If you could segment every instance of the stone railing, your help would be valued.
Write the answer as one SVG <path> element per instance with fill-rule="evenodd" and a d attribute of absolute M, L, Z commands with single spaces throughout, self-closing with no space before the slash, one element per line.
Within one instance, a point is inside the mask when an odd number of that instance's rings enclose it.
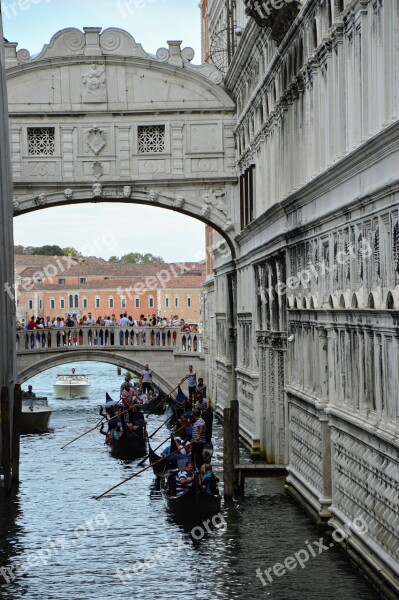
<path fill-rule="evenodd" d="M 50 351 L 60 348 L 79 349 L 93 347 L 124 348 L 128 347 L 138 349 L 153 350 L 172 349 L 177 352 L 189 352 L 202 353 L 203 347 L 202 333 L 193 332 L 189 333 L 181 332 L 180 328 L 170 327 L 161 328 L 157 327 L 110 327 L 93 325 L 81 327 L 42 329 L 37 329 L 28 331 L 22 330 L 17 332 L 16 341 L 17 352 L 24 352 L 31 351 L 35 352 Z"/>

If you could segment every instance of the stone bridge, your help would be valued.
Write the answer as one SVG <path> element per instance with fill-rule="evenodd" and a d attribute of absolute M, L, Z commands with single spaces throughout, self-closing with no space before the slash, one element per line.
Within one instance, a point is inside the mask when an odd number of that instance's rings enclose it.
<path fill-rule="evenodd" d="M 205 358 L 203 350 L 201 333 L 182 333 L 179 328 L 100 327 L 96 326 L 78 328 L 43 329 L 17 332 L 17 364 L 19 380 L 22 384 L 32 377 L 52 367 L 78 361 L 98 361 L 113 364 L 134 372 L 141 372 L 145 364 L 149 364 L 153 374 L 154 383 L 167 393 L 171 392 L 188 370 L 188 365 L 192 364 L 198 376 L 205 375 Z"/>
<path fill-rule="evenodd" d="M 17 43 L 5 43 L 5 57 L 8 88 L 14 189 L 14 215 L 56 206 L 86 202 L 118 202 L 156 206 L 191 216 L 213 227 L 228 244 L 233 257 L 236 251 L 235 237 L 239 216 L 234 199 L 237 189 L 237 177 L 235 171 L 235 104 L 223 88 L 221 72 L 209 64 L 193 65 L 194 51 L 190 48 L 181 48 L 181 41 L 168 41 L 168 48 L 160 48 L 154 56 L 144 51 L 128 32 L 115 28 L 106 29 L 85 26 L 84 33 L 76 29 L 66 29 L 55 34 L 39 55 L 31 57 L 27 50 L 16 50 Z"/>

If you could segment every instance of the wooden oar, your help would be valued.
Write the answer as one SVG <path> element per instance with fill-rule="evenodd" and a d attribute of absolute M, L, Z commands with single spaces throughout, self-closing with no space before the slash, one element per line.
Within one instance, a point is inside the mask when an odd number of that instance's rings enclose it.
<path fill-rule="evenodd" d="M 107 421 L 107 417 L 105 415 L 94 427 L 86 431 L 63 446 L 60 448 L 63 449 L 75 441 L 93 431 L 100 426 L 103 422 Z M 130 410 L 130 408 L 126 409 L 117 415 L 118 417 L 122 415 Z"/>
<path fill-rule="evenodd" d="M 95 426 L 72 440 L 68 442 L 68 443 L 61 447 L 61 449 L 63 449 L 75 441 L 98 428 L 98 426 L 102 424 L 106 418 L 107 417 L 103 417 Z"/>
<path fill-rule="evenodd" d="M 132 475 L 128 477 L 99 495 L 94 497 L 94 499 L 98 500 L 120 486 L 142 473 L 146 471 L 155 465 L 163 461 L 173 455 L 179 452 L 179 449 L 171 453 L 152 463 L 146 467 L 136 472 Z"/>

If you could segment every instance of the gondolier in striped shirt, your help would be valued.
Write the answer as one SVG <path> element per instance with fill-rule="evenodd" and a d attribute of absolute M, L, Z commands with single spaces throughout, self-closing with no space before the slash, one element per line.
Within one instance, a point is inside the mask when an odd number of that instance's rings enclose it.
<path fill-rule="evenodd" d="M 205 443 L 205 437 L 206 425 L 204 420 L 201 416 L 201 411 L 197 409 L 193 412 L 194 421 L 192 429 L 192 455 L 195 469 L 199 470 L 203 463 L 203 451 Z"/>

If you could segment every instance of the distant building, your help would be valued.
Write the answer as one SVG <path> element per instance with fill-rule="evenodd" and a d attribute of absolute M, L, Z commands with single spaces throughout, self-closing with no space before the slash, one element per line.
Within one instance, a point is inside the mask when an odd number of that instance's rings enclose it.
<path fill-rule="evenodd" d="M 71 312 L 81 317 L 90 313 L 96 317 L 126 312 L 136 319 L 142 314 L 146 316 L 154 314 L 169 317 L 176 315 L 189 322 L 198 323 L 200 318 L 200 301 L 201 287 L 205 279 L 205 262 L 181 264 L 173 263 L 144 265 L 124 264 L 115 264 L 96 258 L 77 258 L 18 255 L 16 259 L 17 315 L 18 320 L 23 321 L 33 315 L 37 317 L 63 317 Z"/>

